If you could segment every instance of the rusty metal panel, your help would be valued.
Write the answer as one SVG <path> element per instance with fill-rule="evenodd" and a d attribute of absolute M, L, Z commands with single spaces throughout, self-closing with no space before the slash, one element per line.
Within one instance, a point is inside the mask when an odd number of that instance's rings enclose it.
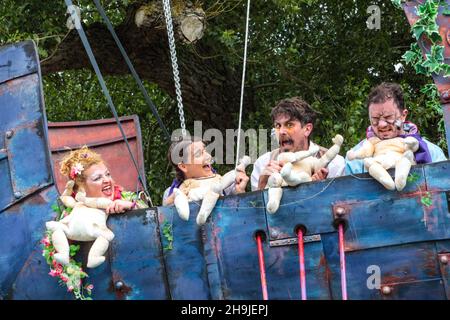
<path fill-rule="evenodd" d="M 199 207 L 197 203 L 190 203 L 190 217 L 189 221 L 182 220 L 178 215 L 174 207 L 159 207 L 158 210 L 160 229 L 160 236 L 163 247 L 163 254 L 166 265 L 166 271 L 168 282 L 170 288 L 171 298 L 177 300 L 206 300 L 212 298 L 211 288 L 209 284 L 209 269 L 204 256 L 202 233 L 201 228 L 197 225 L 195 220 Z M 165 226 L 170 229 L 173 236 L 172 248 L 168 249 L 170 244 L 164 231 Z"/>
<path fill-rule="evenodd" d="M 445 291 L 447 300 L 450 300 L 450 252 L 445 252 L 447 253 L 440 253 L 438 256 L 439 265 L 442 276 L 442 280 L 444 284 Z"/>
<path fill-rule="evenodd" d="M 421 242 L 401 245 L 351 251 L 345 251 L 348 299 L 353 300 L 357 299 L 384 300 L 400 300 L 405 299 L 432 300 L 446 299 L 445 293 L 437 259 L 437 254 L 434 242 Z M 324 250 L 329 268 L 330 282 L 332 293 L 332 299 L 341 299 L 340 265 L 337 235 L 332 233 L 322 236 Z M 374 275 L 374 267 L 379 271 L 379 287 L 375 286 L 374 278 L 369 278 Z"/>
<path fill-rule="evenodd" d="M 0 83 L 9 80 L 27 75 L 33 73 L 37 73 L 39 68 L 38 61 L 39 61 L 35 51 L 35 46 L 33 41 L 26 41 L 1 47 L 0 50 Z"/>
<path fill-rule="evenodd" d="M 306 229 L 308 234 L 318 234 L 336 231 L 331 220 L 332 211 L 332 207 L 339 204 L 361 201 L 401 199 L 402 198 L 417 197 L 418 188 L 426 189 L 425 182 L 425 178 L 422 166 L 414 166 L 411 170 L 411 174 L 415 174 L 418 178 L 416 182 L 408 184 L 402 192 L 392 191 L 386 192 L 386 189 L 367 174 L 356 175 L 360 180 L 352 176 L 346 176 L 333 179 L 327 179 L 323 181 L 302 184 L 297 187 L 289 188 L 283 188 L 282 203 L 278 211 L 274 214 L 270 214 L 266 212 L 270 240 L 278 240 L 293 237 L 295 237 L 294 228 L 298 225 L 303 225 Z M 267 198 L 267 191 L 264 191 L 264 203 L 262 207 L 266 208 Z M 394 171 L 389 169 L 389 174 L 393 175 Z M 357 182 L 358 188 L 354 188 Z"/>
<path fill-rule="evenodd" d="M 48 122 L 49 138 L 49 144 L 51 152 L 55 178 L 58 190 L 62 192 L 67 181 L 68 180 L 59 173 L 60 161 L 66 154 L 69 150 L 73 150 L 86 145 L 101 155 L 107 164 L 115 181 L 119 182 L 126 190 L 143 190 L 142 186 L 138 182 L 138 175 L 136 171 L 131 157 L 115 120 L 116 119 L 101 119 L 101 120 L 66 122 Z M 142 148 L 142 141 L 138 116 L 134 115 L 119 118 L 139 168 L 142 177 L 145 183 L 145 171 Z"/>
<path fill-rule="evenodd" d="M 113 288 L 116 299 L 130 299 L 134 300 L 149 299 L 161 300 L 171 298 L 167 284 L 158 223 L 157 218 L 157 209 L 153 209 L 139 210 L 132 211 L 121 215 L 115 215 L 110 218 L 109 225 L 115 236 L 110 246 L 109 255 L 111 266 Z"/>
<path fill-rule="evenodd" d="M 46 138 L 45 115 L 43 108 L 42 89 L 39 74 L 35 73 L 1 83 L 0 88 L 0 161 L 2 194 L 0 198 L 0 211 L 34 192 L 52 183 L 52 177 Z"/>

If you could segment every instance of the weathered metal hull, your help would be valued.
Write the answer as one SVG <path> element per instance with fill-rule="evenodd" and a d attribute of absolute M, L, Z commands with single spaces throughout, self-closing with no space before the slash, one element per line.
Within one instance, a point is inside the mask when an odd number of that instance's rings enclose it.
<path fill-rule="evenodd" d="M 285 188 L 280 209 L 274 216 L 266 212 L 267 192 L 254 192 L 220 199 L 206 224 L 200 228 L 194 221 L 200 205 L 191 202 L 191 219 L 187 222 L 180 219 L 173 207 L 158 207 L 111 216 L 107 223 L 116 236 L 109 248 L 107 262 L 89 271 L 89 282 L 94 285 L 93 299 L 262 299 L 261 281 L 255 233 L 262 232 L 266 238 L 263 243 L 269 299 L 301 299 L 296 231 L 299 225 L 306 229 L 305 246 L 306 287 L 308 299 L 341 299 L 341 274 L 336 222 L 345 223 L 346 280 L 349 299 L 450 299 L 450 161 L 427 165 L 414 166 L 411 172 L 418 178 L 401 192 L 389 192 L 367 175 L 348 176 L 303 184 L 295 188 Z M 60 181 L 59 190 L 64 183 L 54 171 L 61 152 L 68 142 L 74 148 L 84 143 L 105 150 L 105 145 L 119 151 L 123 143 L 116 130 L 96 130 L 110 134 L 87 135 L 95 140 L 64 139 L 66 133 L 75 138 L 77 124 L 51 124 L 47 127 L 38 60 L 33 42 L 25 42 L 0 48 L 0 189 L 0 299 L 73 299 L 71 295 L 48 275 L 49 268 L 42 256 L 40 242 L 45 230 L 45 222 L 56 217 L 51 208 L 58 196 L 55 180 Z M 141 170 L 143 165 L 139 126 L 134 117 L 126 129 Z M 131 165 L 112 159 L 109 164 L 117 174 L 134 171 Z M 136 175 L 127 174 L 117 179 L 132 190 L 136 185 Z M 91 243 L 83 243 L 77 258 L 85 263 Z M 164 249 L 168 244 L 165 228 L 172 225 L 173 249 Z M 380 286 L 374 287 L 375 281 L 376 270 L 379 271 Z M 423 196 L 431 198 L 431 205 L 423 204 Z M 100 124 L 110 128 L 110 120 L 102 120 Z M 91 130 L 84 122 L 82 130 Z"/>

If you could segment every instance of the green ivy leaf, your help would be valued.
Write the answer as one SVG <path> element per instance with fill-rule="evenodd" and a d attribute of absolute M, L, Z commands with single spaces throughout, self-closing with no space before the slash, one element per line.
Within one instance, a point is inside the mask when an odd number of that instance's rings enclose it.
<path fill-rule="evenodd" d="M 401 9 L 402 9 L 402 0 L 391 0 L 392 3 L 396 8 Z"/>

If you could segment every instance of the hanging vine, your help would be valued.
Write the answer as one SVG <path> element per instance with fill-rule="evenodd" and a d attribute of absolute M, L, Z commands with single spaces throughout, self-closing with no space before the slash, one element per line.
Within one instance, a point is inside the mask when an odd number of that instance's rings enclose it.
<path fill-rule="evenodd" d="M 446 77 L 450 76 L 450 65 L 446 64 L 444 58 L 444 51 L 445 47 L 442 43 L 443 40 L 439 32 L 439 27 L 436 21 L 440 6 L 444 7 L 442 14 L 446 16 L 450 16 L 450 6 L 445 1 L 437 0 L 427 0 L 417 6 L 416 12 L 419 19 L 411 26 L 411 32 L 416 41 L 411 44 L 410 48 L 402 57 L 406 64 L 411 65 L 415 70 L 417 74 L 422 74 L 431 77 L 433 73 Z M 427 97 L 427 106 L 442 117 L 438 124 L 439 130 L 443 132 L 444 122 L 442 109 L 440 103 L 438 89 L 434 83 L 430 83 L 421 88 L 421 92 Z M 431 44 L 430 48 L 423 55 L 418 42 L 422 37 L 426 38 Z M 395 7 L 402 9 L 402 3 L 407 1 L 401 0 L 391 0 Z"/>

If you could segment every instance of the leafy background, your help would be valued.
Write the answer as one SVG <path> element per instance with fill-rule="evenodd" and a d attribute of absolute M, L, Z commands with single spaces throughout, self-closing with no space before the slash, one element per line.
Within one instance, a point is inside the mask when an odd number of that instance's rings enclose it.
<path fill-rule="evenodd" d="M 257 107 L 256 112 L 244 112 L 243 129 L 271 128 L 270 109 L 282 98 L 299 95 L 309 102 L 320 115 L 315 131 L 314 140 L 324 146 L 329 146 L 334 135 L 338 133 L 345 137 L 342 155 L 365 136 L 365 130 L 369 123 L 365 102 L 370 89 L 383 81 L 399 82 L 404 87 L 406 104 L 410 112 L 409 119 L 418 125 L 423 135 L 447 151 L 442 117 L 440 111 L 421 89 L 433 81 L 429 76 L 417 75 L 413 67 L 405 64 L 402 70 L 396 71 L 394 66 L 402 61 L 402 56 L 415 41 L 405 15 L 389 1 L 359 0 L 271 0 L 261 1 L 252 1 L 248 55 L 246 93 Z M 41 61 L 50 57 L 67 33 L 64 1 L 3 0 L 0 9 L 0 45 L 32 38 L 38 44 Z M 107 76 L 106 81 L 119 115 L 138 114 L 141 124 L 148 186 L 154 203 L 160 204 L 162 194 L 173 178 L 172 171 L 166 160 L 167 145 L 164 141 L 162 133 L 131 76 Z M 47 116 L 50 121 L 88 120 L 112 117 L 94 73 L 90 70 L 69 70 L 43 76 Z M 202 4 L 207 13 L 208 21 L 206 32 L 201 42 L 214 48 L 216 55 L 225 58 L 230 69 L 238 72 L 242 69 L 246 0 L 205 0 Z M 143 81 L 169 130 L 178 129 L 179 123 L 175 101 L 156 85 Z M 123 20 L 128 5 L 135 2 L 152 2 L 148 1 L 109 0 L 101 1 L 114 25 Z M 83 22 L 87 25 L 100 20 L 92 1 L 81 0 L 73 2 L 82 8 Z M 374 4 L 381 8 L 381 30 L 369 30 L 365 22 L 369 16 L 365 9 Z M 187 114 L 188 129 L 192 128 L 195 114 Z M 219 172 L 223 172 L 230 167 L 218 166 Z M 237 113 L 232 127 L 237 127 Z M 192 50 L 196 47 L 191 45 L 183 49 Z"/>

